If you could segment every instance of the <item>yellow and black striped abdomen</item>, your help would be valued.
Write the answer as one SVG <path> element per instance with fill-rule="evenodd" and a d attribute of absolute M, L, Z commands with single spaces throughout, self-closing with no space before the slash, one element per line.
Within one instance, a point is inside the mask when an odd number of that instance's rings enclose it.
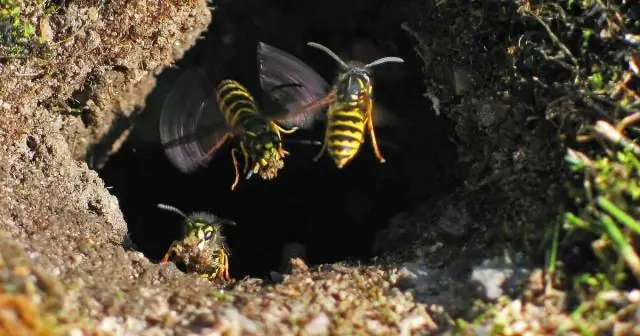
<path fill-rule="evenodd" d="M 254 98 L 248 90 L 241 84 L 233 80 L 222 80 L 219 84 L 216 90 L 216 96 L 219 108 L 222 112 L 228 124 L 234 129 L 239 129 L 244 127 L 250 120 L 260 119 L 257 106 Z"/>
<path fill-rule="evenodd" d="M 363 104 L 347 104 L 339 102 L 335 102 L 329 106 L 326 141 L 327 142 L 327 149 L 337 166 L 341 168 L 355 156 L 364 140 L 364 134 L 366 123 L 366 115 L 365 111 L 362 107 Z"/>

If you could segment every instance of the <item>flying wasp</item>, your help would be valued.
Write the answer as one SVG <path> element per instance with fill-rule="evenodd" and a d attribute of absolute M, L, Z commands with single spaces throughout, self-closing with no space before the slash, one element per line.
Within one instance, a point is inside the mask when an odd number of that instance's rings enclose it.
<path fill-rule="evenodd" d="M 342 168 L 355 157 L 364 141 L 365 131 L 369 131 L 375 155 L 381 163 L 386 162 L 379 149 L 374 130 L 374 125 L 380 125 L 379 121 L 374 120 L 374 116 L 379 115 L 384 111 L 374 109 L 373 92 L 373 82 L 371 76 L 371 69 L 384 63 L 403 63 L 404 59 L 397 57 L 383 57 L 363 66 L 354 62 L 347 64 L 336 54 L 328 48 L 315 42 L 309 42 L 307 45 L 325 52 L 338 63 L 340 70 L 331 87 L 325 82 L 317 80 L 306 86 L 313 91 L 324 90 L 325 94 L 318 99 L 300 109 L 295 113 L 298 117 L 303 116 L 309 120 L 313 120 L 322 118 L 320 112 L 328 105 L 326 130 L 322 148 L 313 161 L 318 161 L 325 151 L 329 153 L 338 168 Z M 304 78 L 316 78 L 320 76 L 315 73 L 304 73 Z M 298 67 L 307 71 L 314 71 L 307 67 Z M 284 80 L 271 85 L 283 84 Z"/>
<path fill-rule="evenodd" d="M 244 157 L 244 172 L 246 179 L 256 174 L 267 180 L 275 178 L 284 165 L 283 158 L 289 154 L 284 148 L 281 133 L 290 134 L 301 128 L 307 128 L 311 126 L 306 114 L 298 114 L 294 112 L 318 99 L 324 94 L 316 82 L 319 78 L 306 78 L 305 73 L 314 72 L 293 56 L 272 46 L 259 42 L 257 50 L 260 81 L 264 91 L 262 104 L 258 104 L 253 95 L 239 82 L 228 79 L 222 80 L 215 89 L 199 70 L 188 70 L 178 80 L 169 94 L 162 109 L 159 124 L 159 131 L 167 156 L 176 167 L 186 174 L 209 162 L 218 149 L 230 139 L 236 139 L 240 146 L 231 150 L 235 173 L 235 179 L 230 190 L 234 190 L 239 180 L 238 162 L 236 157 L 240 152 Z M 320 145 L 319 142 L 299 140 L 300 143 Z M 307 89 L 307 83 L 311 84 L 311 89 Z M 275 81 L 279 85 L 272 85 Z"/>
<path fill-rule="evenodd" d="M 193 212 L 188 216 L 180 210 L 172 206 L 161 204 L 157 204 L 158 208 L 178 214 L 184 219 L 182 225 L 181 240 L 174 241 L 160 263 L 167 263 L 169 259 L 178 260 L 186 266 L 188 272 L 197 272 L 203 278 L 213 280 L 219 278 L 226 281 L 231 279 L 228 272 L 230 251 L 226 244 L 224 236 L 222 234 L 222 225 L 237 225 L 234 221 L 218 217 L 208 212 Z"/>

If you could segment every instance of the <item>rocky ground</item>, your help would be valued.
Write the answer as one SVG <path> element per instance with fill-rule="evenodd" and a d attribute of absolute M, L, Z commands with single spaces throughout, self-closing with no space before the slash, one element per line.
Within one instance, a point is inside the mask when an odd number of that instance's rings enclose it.
<path fill-rule="evenodd" d="M 108 1 L 24 2 L 0 0 L 0 111 L 0 285 L 0 332 L 12 334 L 124 334 L 328 335 L 335 334 L 411 335 L 460 332 L 471 334 L 553 334 L 559 330 L 584 334 L 615 331 L 621 334 L 633 327 L 633 311 L 640 301 L 637 291 L 618 291 L 612 288 L 585 305 L 576 305 L 573 293 L 552 289 L 567 283 L 550 281 L 543 269 L 548 253 L 546 234 L 559 214 L 558 204 L 565 201 L 563 157 L 566 151 L 550 106 L 559 101 L 550 90 L 552 67 L 535 72 L 543 57 L 527 51 L 548 32 L 534 19 L 552 9 L 528 2 L 488 1 L 480 5 L 457 1 L 403 2 L 404 29 L 424 63 L 426 94 L 434 111 L 454 121 L 456 143 L 464 184 L 395 216 L 377 237 L 374 249 L 379 256 L 366 265 L 353 262 L 308 266 L 294 258 L 287 274 L 273 273 L 270 279 L 241 278 L 225 288 L 178 270 L 174 264 L 154 264 L 132 246 L 117 197 L 111 194 L 98 174 L 86 164 L 87 151 L 98 142 L 108 151 L 116 151 L 128 133 L 112 135 L 112 124 L 138 110 L 156 83 L 156 75 L 185 54 L 215 15 L 204 1 Z M 579 306 L 586 326 L 570 310 Z"/>

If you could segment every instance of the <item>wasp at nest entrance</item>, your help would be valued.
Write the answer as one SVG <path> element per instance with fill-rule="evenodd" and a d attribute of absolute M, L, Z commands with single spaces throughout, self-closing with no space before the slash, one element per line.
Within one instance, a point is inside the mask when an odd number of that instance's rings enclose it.
<path fill-rule="evenodd" d="M 292 255 L 302 255 L 308 266 L 347 260 L 367 260 L 373 256 L 372 248 L 377 232 L 387 227 L 390 218 L 423 199 L 437 197 L 438 192 L 450 189 L 451 163 L 455 162 L 456 152 L 448 137 L 451 128 L 446 119 L 429 113 L 431 103 L 422 96 L 424 89 L 423 63 L 415 54 L 410 36 L 393 40 L 388 47 L 389 36 L 379 38 L 380 42 L 346 36 L 363 35 L 376 36 L 378 32 L 340 31 L 340 38 L 335 38 L 336 29 L 302 30 L 292 42 L 280 32 L 252 31 L 251 27 L 263 14 L 247 14 L 245 3 L 232 2 L 219 8 L 234 15 L 219 15 L 206 35 L 178 65 L 179 71 L 168 70 L 159 76 L 158 83 L 123 148 L 113 156 L 101 174 L 119 200 L 134 243 L 152 262 L 160 261 L 173 241 L 178 240 L 169 259 L 185 271 L 221 275 L 215 271 L 227 264 L 232 278 L 269 277 L 272 271 L 285 271 Z M 207 246 L 198 251 L 198 240 L 178 233 L 178 219 L 157 209 L 157 203 L 171 204 L 187 212 L 202 209 L 238 222 L 238 227 L 224 227 L 225 242 L 233 254 L 227 261 Z M 385 55 L 397 55 L 405 64 L 378 65 Z M 368 53 L 352 51 L 354 43 L 370 43 L 376 51 Z M 325 44 L 336 52 L 327 53 L 307 43 L 310 38 Z M 342 76 L 354 67 L 365 70 L 366 76 Z M 383 165 L 375 150 L 374 140 L 387 161 Z M 238 83 L 219 92 L 223 80 Z M 276 125 L 286 130 L 300 129 L 291 135 L 280 131 Z M 221 38 L 227 33 L 237 38 L 227 41 Z M 324 144 L 322 160 L 314 161 Z M 235 173 L 240 181 L 232 191 Z M 280 139 L 267 136 L 279 132 Z M 339 55 L 342 62 L 336 60 L 332 53 Z M 219 103 L 229 98 L 224 108 Z M 280 50 L 260 41 L 276 45 Z M 259 133 L 253 142 L 252 133 Z"/>
<path fill-rule="evenodd" d="M 158 208 L 172 212 L 179 215 L 184 219 L 182 225 L 182 239 L 173 242 L 161 262 L 165 263 L 169 261 L 173 261 L 178 265 L 184 266 L 186 272 L 194 272 L 198 274 L 204 279 L 230 281 L 229 268 L 229 261 L 230 251 L 222 234 L 222 225 L 237 225 L 233 221 L 219 217 L 207 212 L 194 212 L 187 216 L 180 210 L 174 207 L 163 204 L 158 204 Z"/>

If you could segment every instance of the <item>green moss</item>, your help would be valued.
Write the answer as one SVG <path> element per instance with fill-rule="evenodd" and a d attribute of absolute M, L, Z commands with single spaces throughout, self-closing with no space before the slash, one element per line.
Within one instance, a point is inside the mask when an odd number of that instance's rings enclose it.
<path fill-rule="evenodd" d="M 634 218 L 639 218 L 638 204 L 640 206 L 640 160 L 634 153 L 634 144 L 624 148 L 611 150 L 595 159 L 591 159 L 581 152 L 571 151 L 567 157 L 567 161 L 577 176 L 575 183 L 570 186 L 570 191 L 579 210 L 565 213 L 565 225 L 567 229 L 585 231 L 590 233 L 595 239 L 593 244 L 595 255 L 601 260 L 603 270 L 612 284 L 618 284 L 625 280 L 626 276 L 622 267 L 622 260 L 633 274 L 640 280 L 640 259 L 637 254 L 637 247 L 633 242 L 637 241 L 640 236 L 640 223 Z M 607 128 L 604 123 L 599 123 L 602 132 L 615 130 Z M 592 283 L 595 279 L 587 277 Z"/>
<path fill-rule="evenodd" d="M 517 102 L 525 105 L 530 98 L 536 103 L 526 107 L 528 116 L 539 111 L 556 134 L 551 137 L 537 129 L 533 138 L 519 147 L 525 148 L 538 139 L 549 139 L 537 152 L 544 153 L 538 161 L 542 162 L 557 138 L 565 158 L 565 172 L 558 181 L 565 184 L 566 194 L 554 199 L 557 219 L 531 227 L 535 233 L 544 232 L 546 272 L 527 295 L 523 294 L 518 305 L 532 303 L 548 310 L 549 303 L 539 297 L 561 294 L 566 305 L 556 304 L 558 310 L 549 314 L 558 318 L 557 330 L 576 331 L 586 335 L 610 332 L 611 324 L 604 323 L 621 309 L 605 299 L 612 293 L 625 293 L 634 278 L 640 279 L 640 236 L 640 146 L 635 144 L 640 134 L 640 92 L 634 67 L 638 67 L 637 46 L 624 40 L 630 36 L 640 36 L 640 26 L 633 5 L 617 2 L 584 0 L 564 1 L 517 1 L 517 11 L 507 21 L 513 24 L 507 35 L 516 37 L 505 45 L 507 70 L 500 73 L 500 79 L 506 85 L 518 83 L 505 91 L 512 95 L 523 92 Z M 507 332 L 514 321 L 529 321 L 533 316 L 509 311 L 509 303 L 487 303 L 473 310 L 468 318 L 456 321 L 457 331 L 463 333 L 481 327 L 494 333 Z M 530 240 L 526 230 L 514 231 L 514 221 L 507 221 L 501 233 L 512 230 L 525 239 L 534 242 L 530 255 L 539 250 L 541 240 Z M 508 121 L 500 125 L 501 137 L 500 150 L 504 150 Z M 526 169 L 541 169 L 532 160 Z M 473 140 L 485 146 L 488 141 L 479 137 Z M 534 195 L 542 189 L 527 187 Z M 498 24 L 487 31 L 498 32 Z M 470 154 L 483 153 L 481 148 Z M 527 131 L 518 136 L 530 136 Z M 540 193 L 542 198 L 552 193 Z M 619 316 L 621 322 L 629 317 Z M 593 254 L 587 249 L 591 245 Z"/>
<path fill-rule="evenodd" d="M 603 86 L 603 75 L 600 73 L 595 73 L 588 77 L 588 79 L 592 89 L 595 90 L 601 89 Z"/>
<path fill-rule="evenodd" d="M 30 55 L 41 57 L 46 54 L 48 50 L 46 42 L 39 40 L 36 35 L 36 28 L 30 17 L 26 17 L 22 10 L 27 6 L 32 4 L 14 0 L 0 0 L 0 59 L 26 58 Z M 58 10 L 44 1 L 41 5 L 43 9 L 51 11 L 51 9 Z M 36 3 L 40 6 L 40 1 Z"/>
<path fill-rule="evenodd" d="M 216 300 L 217 301 L 223 301 L 227 302 L 232 301 L 233 297 L 229 292 L 222 290 L 215 290 L 217 291 L 212 291 L 211 294 L 212 299 Z"/>
<path fill-rule="evenodd" d="M 564 159 L 572 174 L 572 179 L 565 184 L 570 198 L 569 211 L 564 212 L 564 227 L 569 235 L 564 245 L 569 249 L 573 246 L 589 243 L 597 262 L 585 267 L 570 279 L 570 292 L 578 298 L 578 306 L 569 316 L 583 335 L 597 334 L 602 331 L 602 321 L 615 320 L 620 310 L 606 298 L 625 289 L 633 277 L 640 281 L 640 258 L 638 254 L 640 232 L 640 147 L 636 144 L 640 131 L 636 125 L 640 115 L 632 109 L 640 106 L 638 88 L 630 84 L 634 47 L 624 42 L 624 34 L 638 35 L 638 21 L 632 18 L 630 7 L 606 2 L 582 1 L 569 1 L 569 9 L 581 14 L 596 13 L 607 20 L 583 19 L 573 26 L 580 28 L 580 43 L 575 43 L 578 60 L 572 100 L 580 104 L 580 109 L 570 111 L 574 116 L 564 115 L 565 120 L 579 121 L 571 125 L 573 132 L 565 126 L 564 131 L 578 136 L 571 138 L 573 142 Z"/>

